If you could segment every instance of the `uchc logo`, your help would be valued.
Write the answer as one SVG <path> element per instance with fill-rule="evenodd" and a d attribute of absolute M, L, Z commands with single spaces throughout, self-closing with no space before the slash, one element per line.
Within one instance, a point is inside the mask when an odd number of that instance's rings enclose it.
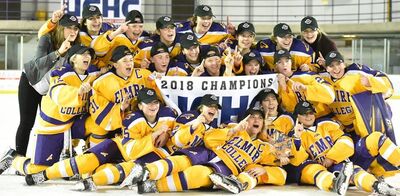
<path fill-rule="evenodd" d="M 285 30 L 289 30 L 287 29 L 289 28 L 286 24 L 282 26 L 282 29 Z"/>
<path fill-rule="evenodd" d="M 305 22 L 305 24 L 311 24 L 312 22 L 312 20 L 310 19 L 306 19 Z"/>
<path fill-rule="evenodd" d="M 88 10 L 92 11 L 96 11 L 96 7 L 92 6 L 88 8 L 90 9 Z"/>
<path fill-rule="evenodd" d="M 332 58 L 336 57 L 336 53 L 332 53 L 328 56 L 331 58 Z"/>

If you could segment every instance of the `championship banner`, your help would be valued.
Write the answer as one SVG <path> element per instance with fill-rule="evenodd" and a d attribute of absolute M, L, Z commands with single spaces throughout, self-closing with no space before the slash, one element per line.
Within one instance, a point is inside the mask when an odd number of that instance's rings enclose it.
<path fill-rule="evenodd" d="M 74 15 L 81 19 L 82 10 L 84 6 L 89 5 L 95 5 L 99 8 L 103 15 L 104 21 L 114 23 L 120 23 L 125 21 L 125 17 L 129 11 L 133 10 L 137 10 L 141 11 L 141 0 L 62 0 L 61 3 L 67 5 L 66 12 L 70 14 Z"/>
<path fill-rule="evenodd" d="M 179 114 L 186 111 L 196 109 L 203 95 L 208 94 L 214 94 L 218 98 L 222 108 L 219 114 L 218 123 L 232 121 L 236 122 L 238 117 L 243 115 L 254 97 L 263 89 L 268 88 L 273 88 L 277 93 L 277 88 L 278 86 L 276 74 L 267 74 L 269 75 L 246 76 L 222 77 L 182 77 L 164 76 L 159 80 L 155 80 L 167 105 L 177 110 Z"/>

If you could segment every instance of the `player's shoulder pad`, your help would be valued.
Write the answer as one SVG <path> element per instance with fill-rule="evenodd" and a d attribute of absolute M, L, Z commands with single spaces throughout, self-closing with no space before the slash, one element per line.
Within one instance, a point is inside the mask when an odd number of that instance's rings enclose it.
<path fill-rule="evenodd" d="M 100 70 L 101 69 L 96 66 L 92 64 L 88 67 L 87 72 L 90 73 L 99 72 Z"/>
<path fill-rule="evenodd" d="M 318 127 L 319 126 L 330 124 L 333 125 L 340 126 L 339 122 L 336 121 L 330 118 L 326 117 L 322 117 L 322 118 L 317 119 L 315 123 Z"/>
<path fill-rule="evenodd" d="M 138 48 L 141 49 L 149 47 L 151 47 L 155 44 L 155 40 L 152 38 L 148 38 L 143 40 L 138 44 Z"/>
<path fill-rule="evenodd" d="M 112 23 L 106 22 L 104 22 L 102 23 L 101 32 L 103 32 L 103 33 L 108 31 L 111 30 L 115 29 L 115 27 Z"/>
<path fill-rule="evenodd" d="M 176 118 L 177 114 L 173 109 L 167 106 L 163 107 L 160 107 L 159 113 L 159 117 L 171 117 Z"/>
<path fill-rule="evenodd" d="M 216 22 L 212 22 L 212 24 L 209 30 L 210 32 L 215 31 L 222 31 L 226 32 L 225 26 L 224 28 L 222 25 L 222 24 Z"/>
<path fill-rule="evenodd" d="M 275 51 L 276 49 L 276 44 L 269 38 L 265 39 L 264 39 L 257 42 L 256 47 L 261 53 L 261 50 Z"/>
<path fill-rule="evenodd" d="M 302 52 L 307 54 L 312 55 L 313 51 L 313 50 L 308 44 L 301 40 L 294 38 L 293 37 L 293 42 L 291 47 L 290 49 L 291 51 L 295 51 Z"/>
<path fill-rule="evenodd" d="M 97 78 L 95 79 L 92 86 L 96 86 L 97 85 L 103 81 L 108 79 L 109 78 L 114 76 L 112 75 L 116 75 L 110 70 L 108 71 Z M 112 81 L 111 79 L 110 81 Z"/>
<path fill-rule="evenodd" d="M 314 72 L 309 71 L 305 71 L 297 70 L 299 71 L 295 71 L 293 74 L 293 76 L 309 76 L 315 75 L 319 76 Z"/>
<path fill-rule="evenodd" d="M 192 111 L 188 111 L 183 113 L 178 117 L 177 116 L 176 122 L 178 123 L 185 124 L 195 119 L 200 114 L 195 110 L 190 110 Z"/>
<path fill-rule="evenodd" d="M 176 24 L 177 28 L 176 27 L 176 32 L 178 32 L 178 33 L 182 31 L 192 30 L 191 29 L 191 22 L 189 21 L 184 21 L 186 22 L 178 23 Z"/>
<path fill-rule="evenodd" d="M 369 66 L 356 63 L 353 63 L 347 67 L 347 71 L 361 71 L 365 73 L 370 74 L 374 76 L 385 76 L 385 74 L 384 73 L 374 69 L 370 68 Z"/>
<path fill-rule="evenodd" d="M 148 69 L 140 68 L 133 68 L 132 76 L 133 74 L 134 76 L 134 73 L 140 74 L 141 75 L 147 77 L 150 75 L 151 75 L 151 73 Z"/>
<path fill-rule="evenodd" d="M 67 63 L 68 64 L 65 64 L 52 70 L 50 74 L 51 77 L 59 76 L 60 77 L 65 74 L 70 72 L 74 72 L 74 70 L 71 65 Z"/>
<path fill-rule="evenodd" d="M 139 119 L 141 118 L 145 119 L 143 113 L 141 111 L 138 111 L 134 112 L 126 116 L 123 121 L 123 125 L 127 127 L 134 121 Z"/>

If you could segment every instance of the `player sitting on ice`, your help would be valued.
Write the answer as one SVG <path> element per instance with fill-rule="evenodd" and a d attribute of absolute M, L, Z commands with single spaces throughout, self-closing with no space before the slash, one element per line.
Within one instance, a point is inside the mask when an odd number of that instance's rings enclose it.
<path fill-rule="evenodd" d="M 351 136 L 355 144 L 355 154 L 351 159 L 355 164 L 368 171 L 378 177 L 384 177 L 394 175 L 399 173 L 400 159 L 400 147 L 395 144 L 395 137 L 393 127 L 391 121 L 391 112 L 383 99 L 392 96 L 393 88 L 389 78 L 385 73 L 372 69 L 367 66 L 354 63 L 347 66 L 342 55 L 336 51 L 332 51 L 325 56 L 327 73 L 322 73 L 323 78 L 332 85 L 335 91 L 335 99 L 333 103 L 329 105 L 334 114 L 334 118 L 338 120 L 344 127 L 344 131 Z M 371 187 L 363 182 L 355 181 L 356 185 L 364 187 Z M 357 170 L 355 170 L 355 176 L 359 175 Z M 373 191 L 371 189 L 366 191 Z"/>
<path fill-rule="evenodd" d="M 72 154 L 68 149 L 72 150 L 69 145 L 71 138 L 85 138 L 85 132 L 71 129 L 76 116 L 84 114 L 88 111 L 87 104 L 89 100 L 89 91 L 91 91 L 91 84 L 96 77 L 98 69 L 91 64 L 91 61 L 94 57 L 94 50 L 85 46 L 75 45 L 68 50 L 66 58 L 66 64 L 51 71 L 50 75 L 51 79 L 49 92 L 42 99 L 41 104 L 40 115 L 36 124 L 35 132 L 37 135 L 37 140 L 35 144 L 35 152 L 34 159 L 17 155 L 15 150 L 11 149 L 1 158 L 0 165 L 0 174 L 2 173 L 12 165 L 20 174 L 30 174 L 42 171 L 60 160 L 60 155 L 63 151 L 67 151 Z"/>
<path fill-rule="evenodd" d="M 218 98 L 212 94 L 207 94 L 202 97 L 197 110 L 191 110 L 180 115 L 176 120 L 177 125 L 175 127 L 172 134 L 171 141 L 173 144 L 173 152 L 178 151 L 182 149 L 204 145 L 204 134 L 211 129 L 216 127 L 214 124 L 218 116 L 218 110 L 222 108 L 218 101 Z M 190 159 L 185 155 L 181 155 L 173 154 L 175 155 L 152 163 L 146 164 L 145 168 L 144 170 L 142 165 L 136 165 L 131 172 L 121 184 L 121 187 L 128 186 L 135 184 L 146 176 L 150 175 L 149 178 L 155 180 L 165 177 L 176 172 L 181 168 L 187 168 L 183 165 L 190 165 Z M 145 170 L 145 173 L 140 172 Z M 180 165 L 180 167 L 176 166 Z"/>
<path fill-rule="evenodd" d="M 221 107 L 218 103 L 218 99 L 213 95 L 208 94 L 203 96 L 202 100 L 199 107 L 199 111 L 192 111 L 184 113 L 177 118 L 174 130 L 171 137 L 171 132 L 161 133 L 158 130 L 152 133 L 156 138 L 153 145 L 149 140 L 149 134 L 141 138 L 139 136 L 142 132 L 142 128 L 148 126 L 153 123 L 146 120 L 139 112 L 124 121 L 126 127 L 130 127 L 129 130 L 130 135 L 135 136 L 137 139 L 126 142 L 126 146 L 132 145 L 138 147 L 131 150 L 133 156 L 136 152 L 137 160 L 124 162 L 117 165 L 107 165 L 102 169 L 98 169 L 95 174 L 89 178 L 85 179 L 78 183 L 75 188 L 82 191 L 91 190 L 95 190 L 95 187 L 100 185 L 115 184 L 124 180 L 121 186 L 125 186 L 124 182 L 128 181 L 134 173 L 133 171 L 139 166 L 144 164 L 151 165 L 153 162 L 161 159 L 166 161 L 170 156 L 169 155 L 178 149 L 199 145 L 203 144 L 203 138 L 204 132 L 210 128 L 209 124 L 218 116 L 218 109 Z M 160 119 L 171 118 L 165 115 L 166 109 L 161 108 L 159 114 Z M 110 170 L 114 175 L 110 175 Z"/>
<path fill-rule="evenodd" d="M 181 191 L 205 187 L 210 187 L 213 185 L 209 177 L 210 174 L 216 172 L 226 175 L 232 174 L 237 175 L 245 169 L 248 165 L 258 161 L 266 153 L 270 152 L 265 142 L 257 139 L 257 135 L 262 129 L 263 125 L 264 113 L 258 108 L 252 108 L 247 111 L 248 116 L 233 128 L 213 129 L 205 133 L 204 141 L 205 145 L 192 148 L 183 149 L 178 152 L 186 155 L 186 161 L 181 162 L 189 164 L 178 164 L 172 166 L 177 168 L 170 175 L 153 181 L 158 177 L 153 173 L 148 176 L 156 178 L 145 178 L 141 175 L 135 180 L 138 181 L 138 193 L 164 192 Z M 143 174 L 145 169 L 141 167 L 140 173 Z"/>
<path fill-rule="evenodd" d="M 175 113 L 169 107 L 160 107 L 161 103 L 153 89 L 143 88 L 138 91 L 138 105 L 140 110 L 129 115 L 125 118 L 123 123 L 125 127 L 123 137 L 116 137 L 112 139 L 107 139 L 94 147 L 89 149 L 86 153 L 57 163 L 42 172 L 35 174 L 26 176 L 25 180 L 28 185 L 33 185 L 41 183 L 48 180 L 71 176 L 77 174 L 85 174 L 95 171 L 99 166 L 104 165 L 90 178 L 84 182 L 93 182 L 88 184 L 83 183 L 82 189 L 87 190 L 96 190 L 95 184 L 100 185 L 110 184 L 109 182 L 116 183 L 124 179 L 125 173 L 129 173 L 134 164 L 131 160 L 138 160 L 142 157 L 141 163 L 151 162 L 160 158 L 157 156 L 169 156 L 162 148 L 165 144 L 172 129 L 175 121 Z M 119 163 L 124 160 L 129 161 L 117 165 L 105 164 L 108 163 Z"/>
<path fill-rule="evenodd" d="M 258 136 L 258 138 L 268 142 L 272 146 L 271 153 L 258 163 L 249 167 L 243 172 L 236 177 L 232 176 L 226 176 L 222 174 L 216 173 L 210 175 L 210 178 L 217 187 L 220 187 L 232 193 L 237 193 L 245 190 L 249 190 L 253 188 L 257 185 L 265 184 L 280 185 L 284 185 L 286 180 L 287 173 L 282 167 L 290 162 L 293 157 L 291 152 L 292 142 L 290 137 L 286 135 L 294 126 L 294 122 L 290 114 L 283 112 L 280 106 L 280 102 L 278 94 L 273 89 L 267 88 L 268 89 L 261 90 L 253 100 L 250 105 L 253 106 L 260 106 L 265 113 L 265 117 L 263 131 Z"/>
<path fill-rule="evenodd" d="M 355 162 L 365 169 L 371 169 L 374 175 L 383 176 L 394 174 L 399 172 L 398 168 L 400 165 L 400 148 L 395 145 L 395 139 L 393 127 L 391 121 L 391 112 L 383 99 L 392 96 L 393 90 L 392 85 L 387 75 L 379 71 L 370 68 L 364 65 L 353 63 L 347 67 L 342 56 L 339 52 L 334 51 L 325 56 L 327 73 L 320 74 L 334 87 L 335 93 L 335 101 L 329 105 L 334 114 L 334 118 L 343 124 L 345 132 L 349 133 L 356 144 L 356 153 L 360 155 L 354 159 Z"/>
<path fill-rule="evenodd" d="M 291 140 L 286 139 L 281 133 L 292 135 L 293 121 L 290 128 L 284 126 L 287 118 L 284 114 L 273 120 L 270 129 L 266 130 L 266 139 L 270 144 L 274 146 L 275 151 L 275 159 L 279 159 L 285 170 L 283 170 L 287 176 L 286 183 L 297 182 L 300 178 L 300 183 L 313 184 L 317 185 L 321 190 L 332 191 L 342 195 L 346 192 L 353 168 L 352 163 L 345 163 L 338 171 L 336 176 L 316 161 L 308 160 L 312 157 L 306 152 L 306 142 L 314 140 L 312 135 L 305 139 L 301 140 L 294 138 Z M 242 191 L 240 187 L 246 187 L 246 190 L 254 187 L 256 183 L 261 184 L 270 178 L 275 179 L 274 173 L 270 172 L 272 167 L 265 166 L 262 168 L 255 169 L 252 171 L 250 170 L 246 176 L 245 173 L 240 174 L 237 179 L 219 174 L 212 174 L 210 177 L 216 185 L 230 192 L 235 193 Z M 315 119 L 315 111 L 309 102 L 304 102 L 309 106 L 302 108 L 296 105 L 295 114 L 299 116 L 299 121 L 303 123 L 308 127 L 312 127 Z M 275 96 L 272 90 L 263 102 L 270 101 L 268 113 L 271 113 L 271 117 L 275 115 L 276 111 L 274 105 L 278 105 L 277 101 L 273 100 Z M 319 129 L 330 130 L 334 126 L 328 123 L 319 125 Z M 348 149 L 347 157 L 353 153 L 352 148 Z M 274 163 L 273 158 L 272 161 L 265 160 L 264 164 L 269 164 Z M 338 143 L 332 153 L 343 145 Z M 303 116 L 313 115 L 308 118 L 309 122 L 305 121 Z M 287 160 L 283 159 L 282 154 L 288 154 Z M 340 134 L 333 139 L 327 141 L 333 141 L 339 138 Z M 346 158 L 346 153 L 341 157 L 337 157 L 341 159 Z M 330 134 L 323 138 L 331 138 Z M 259 134 L 263 139 L 265 136 Z M 242 186 L 247 183 L 249 186 Z M 345 140 L 351 138 L 342 138 Z M 327 148 L 325 152 L 331 149 Z M 284 180 L 281 185 L 285 184 Z M 326 146 L 332 147 L 327 144 Z"/>

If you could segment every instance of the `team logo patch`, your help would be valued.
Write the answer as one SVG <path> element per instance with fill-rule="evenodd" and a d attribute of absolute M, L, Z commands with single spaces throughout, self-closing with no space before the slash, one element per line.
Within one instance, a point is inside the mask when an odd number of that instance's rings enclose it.
<path fill-rule="evenodd" d="M 157 49 L 158 54 L 159 53 L 161 53 L 165 52 L 163 48 L 161 48 Z"/>
<path fill-rule="evenodd" d="M 264 93 L 270 93 L 272 90 L 273 89 L 264 89 Z"/>
<path fill-rule="evenodd" d="M 108 153 L 102 152 L 100 154 L 105 157 L 108 156 Z"/>
<path fill-rule="evenodd" d="M 187 40 L 193 40 L 195 38 L 191 35 L 188 35 L 187 38 Z"/>
<path fill-rule="evenodd" d="M 89 6 L 89 11 L 93 11 L 92 12 L 96 11 L 96 7 L 92 6 L 90 8 Z"/>
<path fill-rule="evenodd" d="M 303 102 L 302 105 L 304 107 L 309 107 L 311 105 L 307 102 Z"/>
<path fill-rule="evenodd" d="M 192 154 L 195 155 L 199 154 L 195 151 L 188 151 Z"/>
<path fill-rule="evenodd" d="M 280 54 L 280 55 L 285 53 L 285 51 L 284 50 L 280 50 L 279 49 L 278 54 Z"/>
<path fill-rule="evenodd" d="M 155 93 L 151 90 L 148 90 L 146 94 L 150 96 L 153 96 L 154 94 Z"/>
<path fill-rule="evenodd" d="M 53 154 L 49 154 L 51 155 L 45 160 L 48 161 L 49 161 L 53 159 Z"/>
<path fill-rule="evenodd" d="M 251 52 L 249 54 L 250 57 L 255 57 L 256 56 L 255 53 Z"/>
<path fill-rule="evenodd" d="M 244 23 L 243 26 L 243 28 L 249 28 L 251 26 L 247 23 Z"/>
<path fill-rule="evenodd" d="M 163 20 L 167 22 L 171 21 L 171 18 L 167 16 L 166 17 L 165 16 Z"/>
<path fill-rule="evenodd" d="M 204 6 L 203 9 L 203 10 L 207 12 L 211 10 L 210 9 L 208 6 Z"/>
<path fill-rule="evenodd" d="M 311 25 L 312 21 L 311 19 L 306 19 L 304 22 L 304 23 L 309 25 L 310 23 Z"/>
<path fill-rule="evenodd" d="M 77 18 L 75 16 L 71 16 L 70 19 L 70 20 L 75 22 L 76 20 L 77 22 Z"/>
<path fill-rule="evenodd" d="M 207 54 L 207 56 L 211 57 L 209 56 L 214 56 L 216 53 L 214 51 L 209 51 Z"/>
<path fill-rule="evenodd" d="M 392 121 L 389 119 L 385 118 L 384 120 L 385 120 L 388 127 L 388 129 L 393 129 Z"/>
<path fill-rule="evenodd" d="M 214 95 L 213 94 L 210 98 L 215 101 L 217 101 L 217 97 Z"/>
<path fill-rule="evenodd" d="M 289 26 L 288 28 L 288 25 L 284 24 L 283 26 L 282 24 L 282 29 L 284 30 L 288 30 Z"/>
<path fill-rule="evenodd" d="M 333 58 L 337 56 L 336 53 L 332 53 L 328 56 L 331 58 Z"/>

